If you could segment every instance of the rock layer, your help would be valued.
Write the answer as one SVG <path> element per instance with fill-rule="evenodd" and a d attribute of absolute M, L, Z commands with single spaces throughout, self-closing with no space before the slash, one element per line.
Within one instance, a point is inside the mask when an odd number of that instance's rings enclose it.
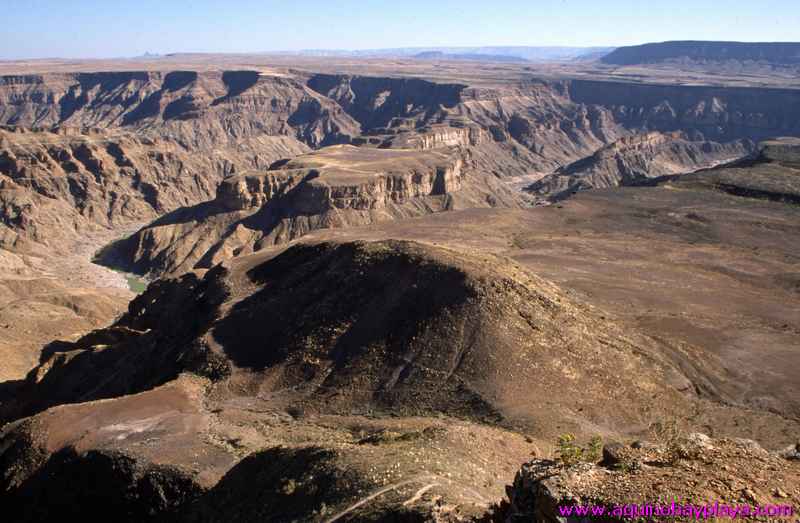
<path fill-rule="evenodd" d="M 623 186 L 641 185 L 660 177 L 681 174 L 736 160 L 747 155 L 755 148 L 750 141 L 739 141 L 726 144 L 705 141 L 701 142 L 690 141 L 681 133 L 666 134 L 653 132 L 645 134 L 626 137 L 600 149 L 592 155 L 562 168 L 530 185 L 526 190 L 540 197 L 558 201 L 580 190 L 605 188 Z"/>
<path fill-rule="evenodd" d="M 207 268 L 230 257 L 248 253 L 276 244 L 285 243 L 316 229 L 356 226 L 468 207 L 520 206 L 521 200 L 499 181 L 481 174 L 472 157 L 457 147 L 425 151 L 334 146 L 278 164 L 268 171 L 230 177 L 220 185 L 216 200 L 166 216 L 108 249 L 101 259 L 136 272 L 155 274 L 175 274 L 196 268 Z"/>

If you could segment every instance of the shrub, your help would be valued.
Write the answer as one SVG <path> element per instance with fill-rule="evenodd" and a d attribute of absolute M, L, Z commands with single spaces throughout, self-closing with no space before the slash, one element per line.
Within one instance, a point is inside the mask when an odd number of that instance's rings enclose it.
<path fill-rule="evenodd" d="M 595 462 L 599 461 L 602 455 L 602 439 L 598 436 L 594 436 L 585 447 L 576 443 L 576 439 L 574 435 L 568 433 L 560 435 L 557 441 L 557 447 L 556 452 L 559 460 L 563 465 L 568 466 L 581 462 Z"/>

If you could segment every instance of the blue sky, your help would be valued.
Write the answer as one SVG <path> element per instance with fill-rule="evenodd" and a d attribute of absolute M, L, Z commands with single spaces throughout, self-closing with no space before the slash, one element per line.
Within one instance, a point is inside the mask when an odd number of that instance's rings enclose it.
<path fill-rule="evenodd" d="M 677 39 L 764 41 L 800 41 L 800 0 L 717 1 L 707 0 L 481 0 L 359 0 L 231 0 L 227 1 L 195 0 L 0 0 L 0 12 L 4 13 L 0 33 L 0 59 L 48 57 L 113 57 L 175 52 L 252 52 L 307 49 L 363 49 L 392 47 L 514 45 L 611 46 Z"/>

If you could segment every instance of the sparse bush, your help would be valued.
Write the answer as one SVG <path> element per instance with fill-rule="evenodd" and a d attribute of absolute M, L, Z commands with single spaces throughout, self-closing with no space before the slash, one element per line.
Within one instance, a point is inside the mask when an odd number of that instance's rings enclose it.
<path fill-rule="evenodd" d="M 665 454 L 665 461 L 668 463 L 674 463 L 683 457 L 685 452 L 682 443 L 683 435 L 676 419 L 672 418 L 665 420 L 651 423 L 649 429 L 655 441 L 664 448 Z"/>
<path fill-rule="evenodd" d="M 591 438 L 591 439 L 586 449 L 586 457 L 585 461 L 594 462 L 600 461 L 602 457 L 603 442 L 601 436 L 595 436 Z"/>
<path fill-rule="evenodd" d="M 591 463 L 599 461 L 602 455 L 602 439 L 598 436 L 594 436 L 586 446 L 582 446 L 576 443 L 576 439 L 574 435 L 569 433 L 560 435 L 557 441 L 557 447 L 556 452 L 559 460 L 563 465 L 568 466 L 581 462 L 587 462 Z"/>

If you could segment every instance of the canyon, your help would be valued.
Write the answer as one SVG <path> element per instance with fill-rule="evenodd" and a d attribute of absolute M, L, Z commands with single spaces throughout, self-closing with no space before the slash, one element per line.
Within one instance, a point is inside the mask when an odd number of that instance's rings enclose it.
<path fill-rule="evenodd" d="M 796 382 L 800 298 L 800 132 L 800 90 L 769 79 L 747 85 L 718 80 L 664 84 L 661 64 L 634 82 L 608 73 L 615 53 L 602 65 L 533 66 L 524 62 L 402 58 L 390 67 L 375 60 L 185 56 L 125 65 L 92 62 L 98 72 L 74 71 L 72 65 L 25 65 L 0 77 L 0 393 L 0 501 L 19 522 L 113 512 L 120 521 L 407 521 L 552 521 L 555 504 L 635 502 L 673 470 L 714 462 L 739 471 L 744 486 L 722 491 L 671 485 L 677 496 L 710 492 L 723 499 L 751 486 L 758 501 L 766 503 L 775 486 L 741 463 L 756 458 L 779 471 L 787 503 L 800 501 L 797 461 L 786 457 L 800 426 L 800 391 Z M 569 466 L 557 461 L 553 442 L 566 433 L 624 444 L 624 460 Z M 674 441 L 647 448 L 628 444 L 649 437 L 657 420 L 674 420 L 687 456 L 661 464 Z M 133 273 L 150 283 L 138 294 L 124 282 Z M 556 476 L 571 492 L 550 488 Z"/>

